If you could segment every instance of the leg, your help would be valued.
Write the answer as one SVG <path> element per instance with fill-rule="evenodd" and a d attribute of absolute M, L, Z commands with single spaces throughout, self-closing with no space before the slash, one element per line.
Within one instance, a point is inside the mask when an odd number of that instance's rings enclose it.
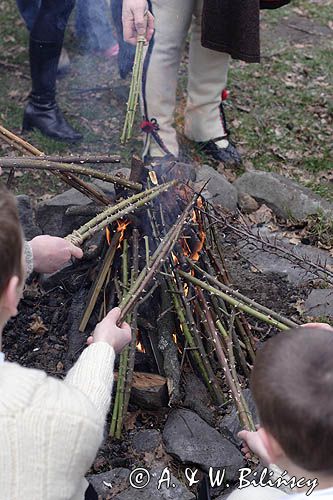
<path fill-rule="evenodd" d="M 201 22 L 202 0 L 197 0 L 196 10 L 191 29 L 191 35 L 189 61 L 188 98 L 185 119 L 185 135 L 190 139 L 196 141 L 207 141 L 227 134 L 221 123 L 219 106 L 221 101 L 221 93 L 227 84 L 228 66 L 230 57 L 228 54 L 216 52 L 202 47 L 201 42 Z"/>
<path fill-rule="evenodd" d="M 178 157 L 178 146 L 176 132 L 172 125 L 176 101 L 176 94 L 178 70 L 181 58 L 181 54 L 190 25 L 195 4 L 195 0 L 152 0 L 153 12 L 155 16 L 155 31 L 154 38 L 146 59 L 147 67 L 146 77 L 143 88 L 143 102 L 145 114 L 150 121 L 154 117 L 159 125 L 159 135 L 170 153 Z M 158 145 L 151 136 L 147 134 L 145 149 L 145 153 L 154 156 L 164 156 L 165 152 Z"/>
<path fill-rule="evenodd" d="M 81 139 L 81 135 L 75 132 L 65 120 L 55 101 L 57 69 L 63 42 L 65 29 L 71 12 L 74 6 L 74 0 L 43 0 L 30 35 L 30 62 L 32 85 L 30 100 L 26 108 L 23 123 L 23 130 L 39 129 L 46 135 L 59 139 L 73 141 Z"/>
<path fill-rule="evenodd" d="M 17 5 L 21 15 L 24 20 L 27 27 L 30 32 L 33 26 L 39 11 L 40 5 L 40 0 L 16 0 Z"/>

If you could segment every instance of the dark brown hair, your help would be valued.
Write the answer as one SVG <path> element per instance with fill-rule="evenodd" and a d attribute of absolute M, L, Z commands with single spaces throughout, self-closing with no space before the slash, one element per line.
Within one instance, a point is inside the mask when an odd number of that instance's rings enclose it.
<path fill-rule="evenodd" d="M 22 252 L 23 242 L 22 231 L 17 210 L 16 202 L 14 196 L 9 193 L 7 189 L 0 185 L 0 295 L 2 294 L 8 283 L 11 277 L 15 275 L 22 279 L 23 275 L 22 262 Z"/>
<path fill-rule="evenodd" d="M 276 439 L 290 460 L 306 470 L 313 472 L 332 473 L 333 469 L 333 332 L 320 328 L 304 327 L 281 333 L 267 342 L 258 353 L 252 375 L 251 386 L 262 426 Z"/>

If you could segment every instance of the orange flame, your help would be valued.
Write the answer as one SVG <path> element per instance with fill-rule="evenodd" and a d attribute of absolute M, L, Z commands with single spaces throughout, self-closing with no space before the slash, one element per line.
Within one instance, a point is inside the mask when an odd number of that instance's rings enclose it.
<path fill-rule="evenodd" d="M 123 241 L 124 237 L 125 231 L 127 227 L 130 223 L 130 221 L 129 221 L 119 220 L 121 221 L 117 221 L 117 232 L 120 232 L 121 234 L 119 241 L 119 244 Z"/>
<path fill-rule="evenodd" d="M 144 353 L 145 353 L 145 350 L 143 344 L 139 341 L 138 340 L 136 347 L 137 351 Z"/>
<path fill-rule="evenodd" d="M 197 247 L 191 256 L 191 259 L 195 261 L 198 261 L 200 257 L 200 252 L 202 251 L 206 238 L 206 234 L 202 229 L 199 233 L 200 238 L 200 242 L 198 243 Z"/>
<path fill-rule="evenodd" d="M 107 226 L 106 228 L 106 237 L 109 247 L 111 244 L 111 232 Z"/>

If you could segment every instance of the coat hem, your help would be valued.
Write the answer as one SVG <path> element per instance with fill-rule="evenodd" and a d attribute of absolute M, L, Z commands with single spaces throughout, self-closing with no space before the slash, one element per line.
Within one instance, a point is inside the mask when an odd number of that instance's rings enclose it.
<path fill-rule="evenodd" d="M 216 43 L 208 41 L 202 41 L 202 46 L 205 48 L 216 51 L 228 53 L 233 59 L 238 59 L 248 63 L 260 63 L 260 54 L 256 55 L 252 55 L 241 52 L 231 48 L 226 44 L 220 43 Z"/>

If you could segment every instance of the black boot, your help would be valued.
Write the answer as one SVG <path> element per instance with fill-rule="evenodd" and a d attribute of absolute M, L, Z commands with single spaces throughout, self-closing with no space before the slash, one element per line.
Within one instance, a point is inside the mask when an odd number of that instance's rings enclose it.
<path fill-rule="evenodd" d="M 74 142 L 81 139 L 82 135 L 74 130 L 67 122 L 64 117 L 55 100 L 56 88 L 56 81 L 58 65 L 62 44 L 50 42 L 39 42 L 30 38 L 30 60 L 32 84 L 32 90 L 29 101 L 24 112 L 23 127 L 23 131 L 29 131 L 35 128 L 39 129 L 44 135 L 63 141 Z"/>

